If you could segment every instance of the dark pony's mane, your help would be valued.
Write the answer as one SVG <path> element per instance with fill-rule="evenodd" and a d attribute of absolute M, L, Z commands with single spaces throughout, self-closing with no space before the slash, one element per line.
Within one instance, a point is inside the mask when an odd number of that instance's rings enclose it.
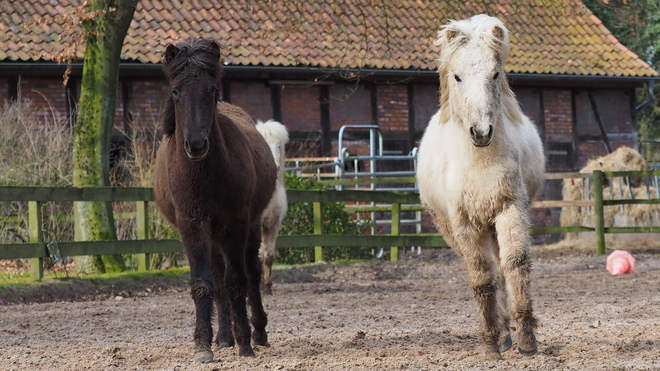
<path fill-rule="evenodd" d="M 168 47 L 163 57 L 163 69 L 170 85 L 182 75 L 196 74 L 194 75 L 204 74 L 217 81 L 220 82 L 222 75 L 222 66 L 220 62 L 219 45 L 214 41 L 206 39 L 193 39 L 190 43 L 182 42 L 173 47 Z M 173 96 L 170 90 L 166 99 L 163 112 L 162 126 L 163 134 L 168 137 L 174 135 L 176 127 L 175 112 Z M 219 94 L 216 98 L 219 102 Z"/>

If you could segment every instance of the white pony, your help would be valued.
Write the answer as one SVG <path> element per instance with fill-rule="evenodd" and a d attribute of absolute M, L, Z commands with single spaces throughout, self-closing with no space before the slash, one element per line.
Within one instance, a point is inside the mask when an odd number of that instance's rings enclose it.
<path fill-rule="evenodd" d="M 511 347 L 507 303 L 512 318 L 518 322 L 517 341 L 519 352 L 530 356 L 538 352 L 534 331 L 537 325 L 530 298 L 529 221 L 528 210 L 532 201 L 542 186 L 545 160 L 541 141 L 536 128 L 522 112 L 506 79 L 504 68 L 509 52 L 509 32 L 499 19 L 483 15 L 477 15 L 469 19 L 449 22 L 440 30 L 436 44 L 442 46 L 439 60 L 440 88 L 440 110 L 432 118 L 421 141 L 417 174 L 422 201 L 433 214 L 435 223 L 444 238 L 463 259 L 468 270 L 470 284 L 481 313 L 482 339 L 486 346 L 486 356 L 490 359 L 501 359 L 501 353 Z M 504 300 L 508 293 L 509 303 Z"/>
<path fill-rule="evenodd" d="M 286 215 L 288 209 L 286 191 L 284 184 L 285 156 L 285 146 L 289 141 L 288 133 L 284 125 L 274 120 L 269 120 L 266 122 L 257 121 L 256 128 L 269 145 L 278 169 L 278 175 L 274 194 L 263 214 L 261 219 L 262 225 L 262 241 L 260 251 L 263 264 L 263 290 L 265 294 L 272 294 L 272 279 L 271 275 L 273 262 L 276 256 L 276 240 L 279 232 L 282 226 L 282 222 Z"/>

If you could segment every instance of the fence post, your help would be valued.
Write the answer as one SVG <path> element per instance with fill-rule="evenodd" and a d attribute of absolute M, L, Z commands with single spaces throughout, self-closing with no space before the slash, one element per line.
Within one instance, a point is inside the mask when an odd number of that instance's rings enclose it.
<path fill-rule="evenodd" d="M 323 227 L 322 208 L 322 204 L 319 202 L 313 202 L 314 226 L 314 234 L 319 235 L 323 234 Z M 315 246 L 314 251 L 314 261 L 318 262 L 323 260 L 323 246 Z"/>
<path fill-rule="evenodd" d="M 392 203 L 391 220 L 391 236 L 400 236 L 400 211 L 401 203 Z M 391 248 L 390 255 L 391 261 L 399 261 L 399 246 L 392 246 Z"/>
<path fill-rule="evenodd" d="M 42 221 L 41 202 L 35 201 L 28 201 L 28 216 L 29 238 L 30 243 L 38 243 L 43 242 Z M 31 258 L 31 278 L 34 280 L 41 280 L 43 277 L 43 260 L 42 256 L 37 258 Z"/>
<path fill-rule="evenodd" d="M 146 240 L 150 238 L 149 220 L 148 209 L 148 201 L 136 201 L 136 217 L 137 239 L 140 240 Z M 138 271 L 145 271 L 149 270 L 150 266 L 150 256 L 146 253 L 141 254 L 137 254 L 137 259 Z"/>
<path fill-rule="evenodd" d="M 603 190 L 603 173 L 599 170 L 594 170 L 592 174 L 592 180 L 594 196 L 594 207 L 595 229 L 597 240 L 597 255 L 605 255 L 605 242 L 604 219 Z"/>

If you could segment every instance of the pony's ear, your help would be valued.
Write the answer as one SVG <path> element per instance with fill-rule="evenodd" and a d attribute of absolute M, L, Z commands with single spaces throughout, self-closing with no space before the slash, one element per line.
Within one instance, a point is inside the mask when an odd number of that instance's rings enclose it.
<path fill-rule="evenodd" d="M 220 45 L 214 40 L 209 39 L 209 49 L 214 57 L 218 60 L 220 59 Z"/>
<path fill-rule="evenodd" d="M 509 39 L 508 32 L 504 26 L 495 24 L 490 29 L 490 30 L 482 34 L 482 38 L 494 51 L 499 57 L 502 63 L 506 63 L 509 53 L 509 45 L 510 41 Z"/>
<path fill-rule="evenodd" d="M 449 44 L 461 35 L 461 33 L 454 25 L 454 21 L 453 21 L 443 27 L 438 33 L 438 38 L 435 40 L 434 45 L 447 45 Z"/>
<path fill-rule="evenodd" d="M 170 93 L 166 99 L 165 104 L 162 115 L 161 130 L 163 131 L 163 135 L 169 137 L 175 134 L 176 127 L 175 108 L 173 98 Z"/>
<path fill-rule="evenodd" d="M 172 44 L 168 44 L 165 51 L 163 55 L 163 63 L 166 65 L 170 63 L 176 57 L 179 52 L 178 48 Z"/>
<path fill-rule="evenodd" d="M 448 31 L 447 29 L 446 35 L 447 41 L 451 42 L 451 41 L 459 35 L 459 31 L 450 29 Z"/>
<path fill-rule="evenodd" d="M 496 25 L 495 27 L 494 25 L 491 31 L 492 35 L 497 38 L 500 42 L 504 42 L 505 35 L 505 31 L 500 27 Z"/>

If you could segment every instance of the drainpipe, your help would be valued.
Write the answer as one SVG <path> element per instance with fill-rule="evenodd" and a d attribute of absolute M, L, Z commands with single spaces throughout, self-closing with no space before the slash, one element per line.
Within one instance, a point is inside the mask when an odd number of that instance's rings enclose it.
<path fill-rule="evenodd" d="M 636 107 L 636 113 L 640 112 L 643 109 L 654 104 L 656 99 L 654 92 L 654 80 L 648 80 L 647 83 L 647 92 L 648 100 L 642 103 Z M 636 150 L 640 152 L 640 154 L 644 157 L 643 149 L 644 149 L 642 145 L 638 142 L 637 136 L 635 136 L 635 142 L 636 142 L 634 146 Z"/>
<path fill-rule="evenodd" d="M 654 101 L 656 100 L 653 89 L 654 89 L 654 80 L 651 80 L 647 81 L 647 93 L 648 99 L 646 102 L 642 103 L 636 107 L 636 111 L 638 112 L 645 108 L 649 105 L 651 105 L 656 102 Z"/>

